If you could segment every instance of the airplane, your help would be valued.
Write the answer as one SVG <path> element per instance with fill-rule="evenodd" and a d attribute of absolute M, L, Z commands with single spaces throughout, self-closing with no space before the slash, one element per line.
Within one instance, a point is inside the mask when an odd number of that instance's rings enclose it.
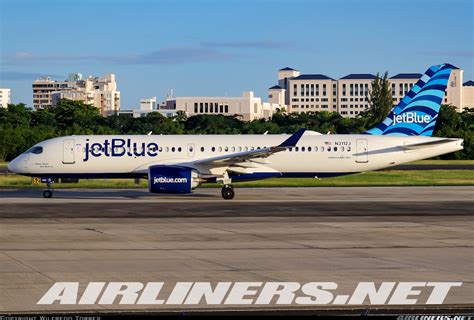
<path fill-rule="evenodd" d="M 306 177 L 321 178 L 352 174 L 392 167 L 400 164 L 433 157 L 463 149 L 463 139 L 432 137 L 440 107 L 451 71 L 457 67 L 449 64 L 431 66 L 400 102 L 379 125 L 361 134 L 322 134 L 302 128 L 290 136 L 270 134 L 260 135 L 76 135 L 54 138 L 38 143 L 14 159 L 8 166 L 8 170 L 22 175 L 41 178 L 48 188 L 43 193 L 44 198 L 51 198 L 53 194 L 52 183 L 55 178 L 148 178 L 149 191 L 153 193 L 183 194 L 190 193 L 205 181 L 223 184 L 221 194 L 224 199 L 233 199 L 235 194 L 231 182 L 246 181 L 279 177 Z"/>

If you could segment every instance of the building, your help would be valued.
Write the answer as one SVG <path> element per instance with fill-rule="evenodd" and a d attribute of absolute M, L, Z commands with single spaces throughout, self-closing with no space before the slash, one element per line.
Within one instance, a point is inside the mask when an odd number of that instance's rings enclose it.
<path fill-rule="evenodd" d="M 153 98 L 141 99 L 140 102 L 140 110 L 143 111 L 156 111 L 157 107 L 157 97 L 151 97 Z"/>
<path fill-rule="evenodd" d="M 140 107 L 137 111 L 137 109 L 127 109 L 121 110 L 117 113 L 120 115 L 127 115 L 131 116 L 135 118 L 144 117 L 148 115 L 149 113 L 154 112 L 159 112 L 158 108 L 157 99 L 156 97 L 154 97 L 150 98 L 140 99 Z"/>
<path fill-rule="evenodd" d="M 285 104 L 274 103 L 270 102 L 262 102 L 260 97 L 255 97 L 253 91 L 243 92 L 242 97 L 182 97 L 168 98 L 165 102 L 164 106 L 159 109 L 159 112 L 163 114 L 169 113 L 174 114 L 180 111 L 185 112 L 187 116 L 192 116 L 202 114 L 220 114 L 239 117 L 241 120 L 248 121 L 261 118 L 270 118 L 278 108 L 286 108 Z"/>
<path fill-rule="evenodd" d="M 470 80 L 463 83 L 462 94 L 462 105 L 464 109 L 470 108 L 474 108 L 474 81 Z"/>
<path fill-rule="evenodd" d="M 369 105 L 368 97 L 372 82 L 375 78 L 375 76 L 371 74 L 350 74 L 340 78 L 337 82 L 337 95 L 336 99 L 337 103 L 336 112 L 340 113 L 344 117 L 349 117 L 351 118 L 368 109 Z"/>
<path fill-rule="evenodd" d="M 63 81 L 55 81 L 48 77 L 39 79 L 33 82 L 33 104 L 35 109 L 55 106 L 60 99 L 66 99 L 80 101 L 94 106 L 99 109 L 101 114 L 105 116 L 113 114 L 120 110 L 120 91 L 117 90 L 117 86 L 115 78 L 115 74 L 107 74 L 103 77 L 94 77 L 90 76 L 84 80 L 80 73 L 70 74 L 67 80 Z"/>
<path fill-rule="evenodd" d="M 67 88 L 70 84 L 69 82 L 65 81 L 57 81 L 53 80 L 49 77 L 43 77 L 32 82 L 33 98 L 33 105 L 34 109 L 38 109 L 52 107 L 53 103 L 52 98 L 52 93 L 59 90 L 63 90 Z"/>
<path fill-rule="evenodd" d="M 368 98 L 372 82 L 376 76 L 372 74 L 350 74 L 336 80 L 321 74 L 302 74 L 297 70 L 288 67 L 278 70 L 278 85 L 268 88 L 268 95 L 269 101 L 287 105 L 287 111 L 292 112 L 325 111 L 337 112 L 346 117 L 353 117 L 370 108 Z M 463 70 L 455 69 L 451 73 L 443 103 L 455 106 L 459 112 L 474 105 L 473 88 L 472 81 L 463 83 Z M 394 105 L 398 104 L 423 74 L 413 73 L 400 73 L 390 78 L 392 90 L 392 98 Z"/>
<path fill-rule="evenodd" d="M 7 105 L 11 103 L 11 89 L 7 88 L 0 88 L 0 108 L 6 108 L 9 106 Z"/>

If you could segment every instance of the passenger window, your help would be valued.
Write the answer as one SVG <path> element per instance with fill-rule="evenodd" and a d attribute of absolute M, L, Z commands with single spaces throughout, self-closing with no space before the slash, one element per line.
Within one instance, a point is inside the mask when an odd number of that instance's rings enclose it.
<path fill-rule="evenodd" d="M 229 151 L 229 147 L 226 146 L 224 149 L 225 152 L 228 152 Z"/>
<path fill-rule="evenodd" d="M 169 152 L 169 147 L 166 147 L 165 150 L 167 152 Z"/>
<path fill-rule="evenodd" d="M 180 147 L 178 147 L 178 152 L 181 152 L 182 150 L 182 148 Z M 192 152 L 192 148 L 190 148 L 191 153 Z"/>
<path fill-rule="evenodd" d="M 301 147 L 301 151 L 305 151 L 305 147 Z"/>
<path fill-rule="evenodd" d="M 296 152 L 299 151 L 299 147 L 295 147 L 295 150 Z"/>
<path fill-rule="evenodd" d="M 293 148 L 288 148 L 288 152 L 289 150 L 291 152 Z"/>
<path fill-rule="evenodd" d="M 341 151 L 344 151 L 345 148 L 343 147 L 345 146 L 341 146 Z"/>
<path fill-rule="evenodd" d="M 252 151 L 256 149 L 252 146 L 253 147 L 250 147 L 251 152 Z"/>
<path fill-rule="evenodd" d="M 238 148 L 239 153 L 241 150 L 242 152 L 242 147 L 240 145 Z"/>
<path fill-rule="evenodd" d="M 312 151 L 311 150 L 311 147 L 308 147 L 308 152 Z"/>
<path fill-rule="evenodd" d="M 173 152 L 175 152 L 175 147 L 172 147 L 171 150 Z"/>
<path fill-rule="evenodd" d="M 351 147 L 349 145 L 347 148 L 348 153 L 349 152 L 351 151 Z"/>
<path fill-rule="evenodd" d="M 331 151 L 331 146 L 328 146 L 327 149 L 327 151 Z"/>
<path fill-rule="evenodd" d="M 222 147 L 218 147 L 218 151 L 221 152 L 222 152 Z"/>
<path fill-rule="evenodd" d="M 338 149 L 335 145 L 334 150 L 336 153 Z"/>
<path fill-rule="evenodd" d="M 204 152 L 205 148 L 203 147 L 201 147 L 201 152 Z"/>
<path fill-rule="evenodd" d="M 245 147 L 245 151 L 248 151 L 249 150 L 247 146 Z"/>
<path fill-rule="evenodd" d="M 318 151 L 318 147 L 316 145 L 314 148 L 315 153 L 316 152 Z"/>
<path fill-rule="evenodd" d="M 213 152 L 215 152 L 216 148 L 214 147 L 212 147 L 211 150 Z"/>
<path fill-rule="evenodd" d="M 321 152 L 324 152 L 325 148 L 323 147 L 321 147 Z"/>

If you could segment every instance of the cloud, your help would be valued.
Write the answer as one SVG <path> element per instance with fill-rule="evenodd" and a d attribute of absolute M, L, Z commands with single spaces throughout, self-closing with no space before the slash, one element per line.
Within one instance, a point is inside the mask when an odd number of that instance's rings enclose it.
<path fill-rule="evenodd" d="M 422 51 L 418 53 L 424 55 L 438 56 L 457 57 L 470 58 L 474 58 L 474 51 Z"/>
<path fill-rule="evenodd" d="M 291 42 L 283 41 L 262 40 L 260 41 L 242 41 L 220 42 L 205 42 L 201 43 L 204 47 L 223 48 L 244 48 L 265 49 L 286 48 L 293 47 L 295 43 Z"/>
<path fill-rule="evenodd" d="M 46 62 L 77 62 L 81 61 L 90 62 L 96 62 L 106 64 L 118 64 L 135 65 L 139 64 L 152 65 L 167 65 L 191 63 L 220 60 L 230 58 L 230 54 L 220 52 L 214 48 L 194 47 L 178 47 L 162 49 L 148 53 L 140 54 L 116 55 L 41 55 L 28 52 L 18 52 L 12 55 L 3 57 L 4 64 L 15 64 L 13 65 Z"/>
<path fill-rule="evenodd" d="M 70 60 L 73 61 L 94 60 L 98 60 L 104 57 L 103 56 L 93 55 L 46 55 L 36 54 L 29 52 L 16 52 L 15 54 L 6 56 L 3 58 L 7 61 L 18 62 L 26 62 L 31 61 L 31 62 L 54 61 L 66 61 Z"/>
<path fill-rule="evenodd" d="M 30 52 L 17 52 L 11 55 L 2 56 L 3 64 L 19 65 L 45 62 L 50 63 L 93 62 L 105 64 L 118 64 L 135 65 L 139 64 L 150 65 L 171 65 L 231 59 L 236 56 L 228 51 L 224 52 L 220 49 L 232 49 L 243 48 L 264 49 L 287 48 L 295 45 L 290 42 L 265 40 L 259 41 L 247 41 L 215 42 L 204 42 L 196 46 L 187 46 L 163 48 L 147 53 L 132 54 L 112 55 L 83 55 L 55 54 L 51 55 L 45 54 L 38 54 Z"/>
<path fill-rule="evenodd" d="M 38 78 L 48 76 L 54 78 L 60 78 L 64 76 L 52 74 L 32 73 L 28 72 L 8 71 L 0 71 L 0 80 L 15 81 L 31 80 L 32 81 L 38 79 Z"/>
<path fill-rule="evenodd" d="M 225 54 L 214 49 L 198 47 L 177 47 L 175 48 L 167 48 L 145 54 L 130 55 L 124 56 L 110 57 L 109 62 L 121 64 L 139 64 L 162 65 L 181 64 L 220 60 L 226 59 L 232 56 Z"/>

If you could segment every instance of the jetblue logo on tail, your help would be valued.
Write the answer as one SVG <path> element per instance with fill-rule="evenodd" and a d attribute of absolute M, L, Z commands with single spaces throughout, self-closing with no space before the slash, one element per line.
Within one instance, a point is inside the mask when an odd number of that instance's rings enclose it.
<path fill-rule="evenodd" d="M 400 102 L 397 106 L 393 108 L 386 119 L 375 127 L 365 132 L 366 134 L 377 135 L 412 136 L 432 136 L 440 108 L 445 92 L 450 75 L 452 70 L 457 68 L 449 64 L 431 66 Z"/>
<path fill-rule="evenodd" d="M 395 125 L 398 123 L 408 123 L 423 124 L 427 124 L 431 122 L 431 117 L 428 115 L 418 115 L 417 113 L 413 112 L 408 112 L 400 115 L 394 115 L 393 121 L 393 125 Z"/>

